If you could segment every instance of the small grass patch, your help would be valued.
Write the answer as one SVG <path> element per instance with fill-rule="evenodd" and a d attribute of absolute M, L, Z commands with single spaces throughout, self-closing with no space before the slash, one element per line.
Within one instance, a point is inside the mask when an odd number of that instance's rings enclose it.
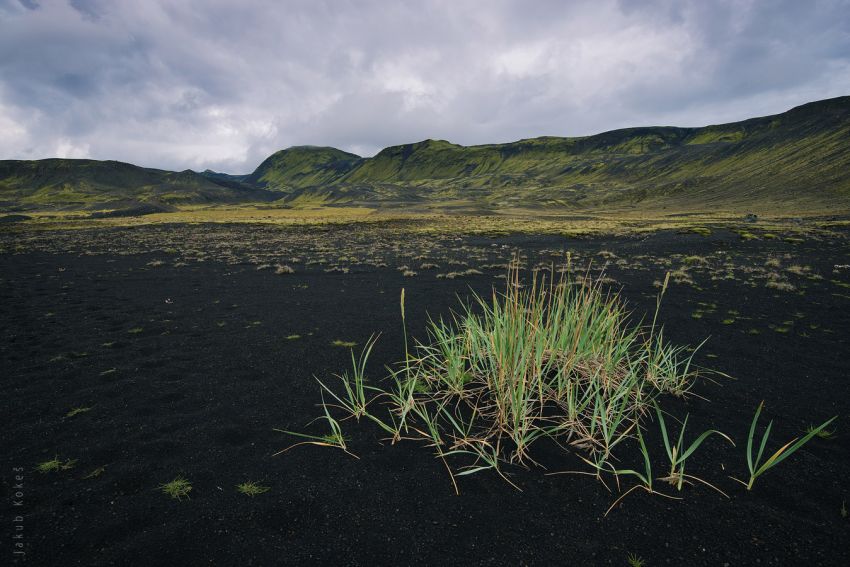
<path fill-rule="evenodd" d="M 189 498 L 189 494 L 193 489 L 191 482 L 182 476 L 178 476 L 173 480 L 160 486 L 159 489 L 170 497 L 178 500 L 182 500 L 182 498 Z"/>
<path fill-rule="evenodd" d="M 42 474 L 46 474 L 52 472 L 57 472 L 63 470 L 68 470 L 72 468 L 76 465 L 77 461 L 76 459 L 69 459 L 62 462 L 56 455 L 53 459 L 40 463 L 36 466 L 35 470 Z"/>
<path fill-rule="evenodd" d="M 238 492 L 245 495 L 252 497 L 262 494 L 269 491 L 270 487 L 259 484 L 251 481 L 247 481 L 236 486 Z"/>
<path fill-rule="evenodd" d="M 351 341 L 347 341 L 338 339 L 331 342 L 332 346 L 342 347 L 347 348 L 351 348 L 357 345 L 357 342 Z"/>
<path fill-rule="evenodd" d="M 81 478 L 85 480 L 99 477 L 101 475 L 105 472 L 105 467 L 100 466 L 94 469 L 90 472 Z"/>
<path fill-rule="evenodd" d="M 143 332 L 143 327 L 136 327 L 129 329 L 127 332 L 130 334 L 138 334 Z"/>
<path fill-rule="evenodd" d="M 91 407 L 74 407 L 66 413 L 65 417 L 68 418 L 74 417 L 80 414 L 88 412 L 93 408 Z"/>

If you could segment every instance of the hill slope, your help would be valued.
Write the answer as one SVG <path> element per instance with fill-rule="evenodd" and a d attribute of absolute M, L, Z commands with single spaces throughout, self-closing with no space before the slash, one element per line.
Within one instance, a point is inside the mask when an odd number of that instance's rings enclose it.
<path fill-rule="evenodd" d="M 32 161 L 14 160 L 0 161 L 0 205 L 7 209 L 56 207 L 63 208 L 136 208 L 145 204 L 148 210 L 166 208 L 170 205 L 194 203 L 239 202 L 253 200 L 270 200 L 277 196 L 250 186 L 218 182 L 191 171 L 175 172 L 144 168 L 123 162 L 69 159 L 47 159 Z"/>
<path fill-rule="evenodd" d="M 545 137 L 508 143 L 466 147 L 434 140 L 386 148 L 372 158 L 352 162 L 348 173 L 311 186 L 302 184 L 285 187 L 290 200 L 312 197 L 326 201 L 349 202 L 424 202 L 471 201 L 484 206 L 591 206 L 655 202 L 683 206 L 761 202 L 848 205 L 850 201 L 850 96 L 803 105 L 780 115 L 700 128 L 652 127 L 622 129 L 582 138 Z"/>
<path fill-rule="evenodd" d="M 655 127 L 630 128 L 577 138 L 543 137 L 502 144 L 462 146 L 438 139 L 386 148 L 370 159 L 329 147 L 297 146 L 274 153 L 249 175 L 230 175 L 208 171 L 198 174 L 189 170 L 180 173 L 143 168 L 121 162 L 81 160 L 0 161 L 0 209 L 51 207 L 84 208 L 113 208 L 141 203 L 158 206 L 185 203 L 247 202 L 280 199 L 289 204 L 365 204 L 376 206 L 462 207 L 482 211 L 510 207 L 580 208 L 662 206 L 678 209 L 762 205 L 850 210 L 850 96 L 806 104 L 779 115 L 699 128 Z"/>
<path fill-rule="evenodd" d="M 271 189 L 282 190 L 328 185 L 336 183 L 363 159 L 359 156 L 330 147 L 296 146 L 275 153 L 262 162 L 257 169 L 245 179 L 249 183 Z"/>

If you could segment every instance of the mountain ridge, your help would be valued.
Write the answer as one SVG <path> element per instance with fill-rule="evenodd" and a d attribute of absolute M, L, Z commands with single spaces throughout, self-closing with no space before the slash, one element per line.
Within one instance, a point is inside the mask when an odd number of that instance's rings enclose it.
<path fill-rule="evenodd" d="M 678 207 L 719 205 L 762 201 L 846 206 L 850 200 L 850 95 L 803 104 L 783 113 L 702 127 L 649 126 L 625 128 L 582 137 L 545 136 L 504 143 L 466 146 L 432 139 L 387 147 L 368 159 L 332 147 L 295 146 L 273 153 L 250 174 L 234 175 L 209 171 L 171 172 L 112 161 L 50 159 L 33 161 L 14 160 L 0 161 L 0 206 L 25 208 L 41 206 L 96 208 L 126 201 L 172 205 L 187 203 L 227 203 L 277 200 L 288 206 L 334 204 L 393 206 L 466 202 L 482 209 L 506 207 L 558 207 L 577 208 L 623 204 L 631 205 L 667 203 Z"/>

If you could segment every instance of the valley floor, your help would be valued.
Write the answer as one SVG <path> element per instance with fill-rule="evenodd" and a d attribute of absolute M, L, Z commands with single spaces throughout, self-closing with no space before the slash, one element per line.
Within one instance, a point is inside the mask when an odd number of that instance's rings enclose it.
<path fill-rule="evenodd" d="M 850 412 L 850 233 L 839 227 L 828 233 L 776 233 L 757 227 L 684 233 L 674 230 L 618 236 L 572 237 L 563 234 L 463 235 L 330 225 L 301 230 L 271 226 L 202 224 L 0 233 L 0 411 L 6 417 L 0 438 L 5 495 L 21 483 L 21 505 L 4 514 L 3 552 L 12 558 L 13 516 L 21 515 L 24 550 L 30 565 L 515 564 L 625 564 L 629 553 L 645 558 L 647 565 L 845 565 L 850 563 L 850 520 L 842 515 L 850 498 L 847 417 Z M 405 288 L 408 330 L 421 339 L 428 316 L 448 315 L 460 298 L 502 287 L 505 263 L 515 256 L 546 273 L 570 262 L 577 273 L 604 278 L 611 290 L 621 290 L 638 319 L 651 312 L 666 272 L 672 277 L 659 318 L 672 342 L 695 345 L 710 338 L 696 356 L 701 365 L 730 375 L 700 382 L 689 400 L 671 400 L 664 406 L 680 418 L 690 413 L 689 430 L 720 429 L 737 441 L 737 449 L 710 438 L 695 455 L 691 471 L 726 491 L 728 499 L 705 487 L 686 487 L 679 501 L 636 492 L 603 517 L 616 496 L 588 475 L 546 475 L 543 469 L 506 468 L 521 493 L 489 471 L 458 478 L 458 497 L 443 464 L 423 444 L 382 442 L 382 432 L 364 423 L 342 422 L 358 460 L 336 449 L 305 446 L 272 457 L 296 440 L 273 429 L 317 431 L 319 391 L 313 376 L 326 377 L 349 366 L 348 341 L 362 346 L 372 333 L 382 333 L 368 367 L 375 378 L 404 356 L 398 295 Z M 837 414 L 834 438 L 816 439 L 758 481 L 752 493 L 727 478 L 746 476 L 744 444 L 755 407 L 764 399 L 766 418 L 775 419 L 770 450 Z M 587 469 L 578 458 L 544 443 L 533 452 L 549 472 Z M 177 502 L 157 488 L 180 474 L 194 485 L 189 499 Z M 663 472 L 663 444 L 654 430 L 646 436 L 658 470 Z M 271 489 L 253 498 L 237 493 L 236 484 L 251 480 Z M 55 456 L 67 469 L 44 473 L 34 469 Z M 626 451 L 624 467 L 641 465 Z"/>

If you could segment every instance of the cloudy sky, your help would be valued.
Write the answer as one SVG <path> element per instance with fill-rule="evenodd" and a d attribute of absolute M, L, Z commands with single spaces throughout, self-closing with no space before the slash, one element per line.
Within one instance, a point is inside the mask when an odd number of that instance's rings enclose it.
<path fill-rule="evenodd" d="M 573 0 L 351 0 L 0 0 L 0 159 L 84 157 L 127 161 L 150 167 L 249 172 L 269 153 L 295 144 L 330 145 L 368 156 L 386 146 L 436 137 L 463 144 L 502 142 L 543 135 L 578 136 L 634 125 L 704 125 L 781 112 L 808 101 L 850 94 L 850 0 L 656 0 Z"/>

